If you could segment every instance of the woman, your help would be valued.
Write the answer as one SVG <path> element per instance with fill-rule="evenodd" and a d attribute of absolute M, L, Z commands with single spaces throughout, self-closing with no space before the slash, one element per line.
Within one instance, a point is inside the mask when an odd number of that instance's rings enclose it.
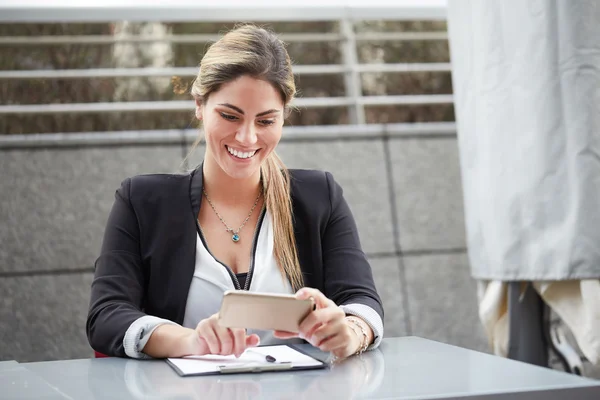
<path fill-rule="evenodd" d="M 377 347 L 383 335 L 383 309 L 373 281 L 371 269 L 361 249 L 355 223 L 340 187 L 329 173 L 305 170 L 287 170 L 274 151 L 281 137 L 284 120 L 295 93 L 291 62 L 283 44 L 275 35 L 261 28 L 245 25 L 230 32 L 210 47 L 203 59 L 191 91 L 197 103 L 195 115 L 204 126 L 206 150 L 203 164 L 187 175 L 144 175 L 125 180 L 116 192 L 115 201 L 109 217 L 100 256 L 96 261 L 87 326 L 88 339 L 95 350 L 108 355 L 138 358 L 158 358 L 208 354 L 239 355 L 249 347 L 302 339 L 337 357 L 345 357 Z M 217 314 L 224 291 L 230 289 L 296 294 L 298 298 L 314 298 L 318 308 L 304 319 L 297 335 L 284 332 L 254 332 L 220 327 L 217 323 Z"/>

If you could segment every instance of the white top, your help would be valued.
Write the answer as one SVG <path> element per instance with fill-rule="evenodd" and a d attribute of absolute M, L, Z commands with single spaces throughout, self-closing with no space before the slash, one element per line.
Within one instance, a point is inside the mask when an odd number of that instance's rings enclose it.
<path fill-rule="evenodd" d="M 183 326 L 194 329 L 200 321 L 218 312 L 225 291 L 236 289 L 229 273 L 225 267 L 213 257 L 197 233 L 195 268 L 188 295 L 184 317 Z M 253 272 L 250 283 L 249 291 L 284 294 L 293 294 L 293 290 L 288 280 L 283 277 L 273 255 L 273 232 L 271 214 L 267 211 L 258 234 Z M 175 324 L 175 322 L 149 315 L 138 319 L 128 328 L 123 341 L 125 353 L 131 358 L 149 358 L 142 350 L 155 328 L 163 324 Z M 378 313 L 369 306 L 359 304 L 342 305 L 345 312 L 363 318 L 372 328 L 376 339 L 369 349 L 373 349 L 378 346 L 383 337 L 383 323 Z M 280 340 L 274 337 L 271 331 L 258 331 L 248 330 L 248 334 L 256 333 L 260 338 L 260 345 L 268 345 L 298 342 L 303 342 L 299 339 Z"/>

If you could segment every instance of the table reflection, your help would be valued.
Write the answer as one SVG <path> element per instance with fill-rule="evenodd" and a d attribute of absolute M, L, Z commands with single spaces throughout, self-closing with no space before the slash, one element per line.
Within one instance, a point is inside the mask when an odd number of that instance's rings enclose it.
<path fill-rule="evenodd" d="M 328 359 L 329 368 L 320 370 L 312 370 L 289 372 L 274 372 L 268 373 L 180 377 L 174 370 L 163 361 L 111 360 L 110 365 L 111 372 L 107 372 L 108 360 L 98 360 L 91 364 L 89 384 L 92 393 L 97 394 L 99 399 L 107 391 L 97 386 L 112 385 L 124 387 L 134 399 L 221 399 L 243 400 L 266 399 L 301 399 L 314 400 L 318 398 L 339 399 L 357 399 L 367 396 L 378 389 L 381 384 L 385 370 L 384 356 L 378 349 L 367 353 L 344 360 L 333 361 Z M 102 375 L 107 379 L 93 379 L 95 368 L 103 371 Z"/>

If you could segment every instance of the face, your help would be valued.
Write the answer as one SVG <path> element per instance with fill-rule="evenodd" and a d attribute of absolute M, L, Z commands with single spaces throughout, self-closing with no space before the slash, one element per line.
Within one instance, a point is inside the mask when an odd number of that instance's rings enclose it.
<path fill-rule="evenodd" d="M 275 148 L 280 140 L 284 121 L 284 105 L 280 95 L 274 87 L 268 82 L 247 76 L 243 76 L 221 86 L 219 91 L 211 93 L 204 105 L 197 102 L 196 111 L 196 117 L 202 120 L 207 143 L 206 154 L 207 162 L 214 161 L 226 174 L 235 179 L 245 179 L 260 173 L 261 164 Z"/>

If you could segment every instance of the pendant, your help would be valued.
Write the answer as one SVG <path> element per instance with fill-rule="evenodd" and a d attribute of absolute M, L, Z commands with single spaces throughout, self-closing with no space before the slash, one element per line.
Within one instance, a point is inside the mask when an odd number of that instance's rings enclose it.
<path fill-rule="evenodd" d="M 240 239 L 239 235 L 236 233 L 234 234 L 233 234 L 232 238 L 233 242 L 238 242 Z"/>

